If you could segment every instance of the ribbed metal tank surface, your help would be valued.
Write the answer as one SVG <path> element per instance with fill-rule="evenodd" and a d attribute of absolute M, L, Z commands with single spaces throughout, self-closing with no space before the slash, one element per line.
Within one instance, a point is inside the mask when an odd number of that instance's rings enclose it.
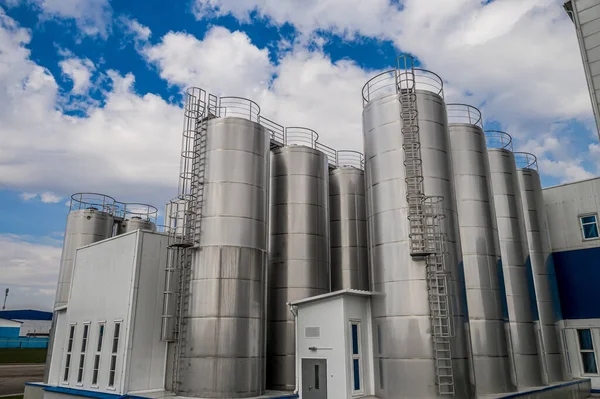
<path fill-rule="evenodd" d="M 512 391 L 502 309 L 503 294 L 500 288 L 498 269 L 500 258 L 500 252 L 491 187 L 489 162 L 487 156 L 485 135 L 482 128 L 472 123 L 452 123 L 452 118 L 449 128 L 458 214 L 465 280 L 470 336 L 470 342 L 475 388 L 478 395 L 507 392 Z"/>
<path fill-rule="evenodd" d="M 329 195 L 331 230 L 331 287 L 332 291 L 348 288 L 362 290 L 369 290 L 366 228 L 364 170 L 349 166 L 336 168 L 330 171 L 329 178 Z"/>
<path fill-rule="evenodd" d="M 257 123 L 234 117 L 211 119 L 207 125 L 203 201 L 198 223 L 201 231 L 198 249 L 194 251 L 191 265 L 189 289 L 189 305 L 183 315 L 186 327 L 180 356 L 179 393 L 184 396 L 227 398 L 260 396 L 264 391 L 264 332 L 265 314 L 264 289 L 267 260 L 267 238 L 270 153 L 268 132 Z"/>
<path fill-rule="evenodd" d="M 488 150 L 492 186 L 502 262 L 502 272 L 504 281 L 506 314 L 508 321 L 505 325 L 505 331 L 507 336 L 510 363 L 512 384 L 520 388 L 542 385 L 538 359 L 530 294 L 528 288 L 526 265 L 527 247 L 524 222 L 517 176 L 514 154 L 507 149 L 493 148 Z"/>
<path fill-rule="evenodd" d="M 401 105 L 397 94 L 390 94 L 368 101 L 363 110 L 363 129 L 365 148 L 365 161 L 369 254 L 372 271 L 372 290 L 382 294 L 373 296 L 372 304 L 375 368 L 375 395 L 382 399 L 406 397 L 415 398 L 433 398 L 439 395 L 437 387 L 425 261 L 411 257 L 408 222 L 402 126 L 400 115 Z M 458 292 L 459 260 L 458 230 L 447 124 L 446 106 L 440 94 L 418 89 L 416 94 L 425 195 L 443 197 L 447 243 L 446 263 L 452 272 L 453 279 L 449 280 L 449 291 L 453 296 L 453 302 L 455 336 L 451 341 L 455 396 L 462 398 L 469 397 L 469 381 L 463 311 L 457 297 Z"/>
<path fill-rule="evenodd" d="M 271 203 L 271 230 L 270 261 L 268 278 L 269 292 L 268 306 L 267 385 L 269 389 L 293 390 L 295 386 L 295 331 L 294 318 L 287 305 L 288 302 L 326 293 L 330 291 L 330 251 L 328 189 L 329 183 L 328 158 L 323 152 L 304 146 L 290 146 L 274 150 L 272 154 Z"/>
<path fill-rule="evenodd" d="M 68 214 L 60 265 L 55 307 L 67 305 L 69 296 L 76 251 L 79 248 L 105 239 L 111 237 L 113 228 L 114 221 L 113 216 L 108 213 L 90 207 L 89 209 L 73 210 Z"/>
<path fill-rule="evenodd" d="M 534 317 L 538 341 L 538 350 L 542 355 L 540 360 L 542 364 L 542 376 L 546 384 L 562 380 L 562 362 L 556 324 L 560 318 L 560 304 L 556 303 L 558 298 L 553 299 L 551 287 L 556 287 L 556 281 L 546 219 L 545 217 L 540 176 L 535 169 L 522 168 L 517 170 L 522 201 L 529 253 L 529 257 L 537 306 L 537 313 Z"/>

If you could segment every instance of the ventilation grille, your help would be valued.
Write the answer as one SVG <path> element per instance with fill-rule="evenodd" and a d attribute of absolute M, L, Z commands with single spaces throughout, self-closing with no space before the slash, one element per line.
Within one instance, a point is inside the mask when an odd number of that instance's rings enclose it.
<path fill-rule="evenodd" d="M 305 327 L 305 338 L 319 338 L 320 336 L 320 327 Z"/>

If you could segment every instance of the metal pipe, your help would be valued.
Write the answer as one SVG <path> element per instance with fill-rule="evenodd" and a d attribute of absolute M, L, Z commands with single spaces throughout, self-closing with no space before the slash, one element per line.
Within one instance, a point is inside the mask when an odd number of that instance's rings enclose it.
<path fill-rule="evenodd" d="M 299 349 L 299 344 L 298 335 L 296 332 L 295 337 L 295 351 L 296 355 L 295 364 L 295 385 L 293 393 L 298 395 L 299 389 L 299 365 L 298 367 L 299 361 L 298 357 Z M 291 313 L 294 315 L 294 324 L 297 333 L 298 317 L 297 307 L 288 302 L 287 304 Z"/>

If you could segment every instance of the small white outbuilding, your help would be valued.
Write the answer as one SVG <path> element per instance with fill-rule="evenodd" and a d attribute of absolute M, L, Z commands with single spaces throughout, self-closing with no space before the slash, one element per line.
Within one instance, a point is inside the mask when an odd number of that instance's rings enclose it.
<path fill-rule="evenodd" d="M 371 292 L 346 289 L 292 302 L 289 305 L 296 318 L 296 371 L 298 391 L 302 399 L 341 398 L 359 398 L 373 395 L 373 348 L 371 320 Z"/>

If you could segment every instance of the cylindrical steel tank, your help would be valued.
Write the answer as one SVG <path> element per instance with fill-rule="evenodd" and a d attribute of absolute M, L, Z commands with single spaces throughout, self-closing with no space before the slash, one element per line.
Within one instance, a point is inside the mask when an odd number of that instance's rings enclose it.
<path fill-rule="evenodd" d="M 372 298 L 372 312 L 374 341 L 375 393 L 378 398 L 433 398 L 439 395 L 431 324 L 426 265 L 423 259 L 411 257 L 410 249 L 407 192 L 405 176 L 401 106 L 396 84 L 396 71 L 392 70 L 374 77 L 363 87 L 363 133 L 364 137 L 368 233 L 372 291 L 379 293 Z M 458 295 L 462 290 L 457 280 L 461 275 L 459 240 L 448 132 L 446 107 L 442 95 L 442 80 L 436 74 L 416 68 L 416 95 L 424 192 L 428 196 L 441 196 L 447 242 L 445 261 L 451 272 L 448 289 L 453 299 L 453 321 L 455 336 L 451 341 L 453 383 L 456 397 L 469 397 L 470 393 L 463 310 Z"/>
<path fill-rule="evenodd" d="M 203 175 L 199 179 L 204 183 L 203 194 L 196 193 L 196 198 L 204 198 L 198 204 L 197 229 L 200 233 L 198 248 L 193 251 L 191 267 L 188 297 L 183 316 L 181 349 L 178 374 L 179 385 L 178 394 L 185 396 L 227 398 L 260 396 L 264 391 L 264 339 L 265 310 L 264 295 L 267 258 L 267 246 L 270 156 L 268 131 L 256 122 L 238 117 L 213 118 L 207 122 L 205 158 Z"/>
<path fill-rule="evenodd" d="M 551 287 L 555 284 L 556 278 L 554 271 L 552 254 L 544 210 L 541 181 L 537 169 L 537 163 L 535 158 L 532 154 L 522 153 L 515 153 L 518 170 L 517 171 L 521 196 L 529 253 L 528 264 L 536 304 L 534 315 L 534 321 L 542 374 L 542 379 L 545 384 L 561 381 L 563 372 L 559 338 L 556 325 L 560 318 L 560 305 L 557 301 L 557 295 L 553 297 Z"/>
<path fill-rule="evenodd" d="M 272 154 L 271 203 L 271 227 L 270 260 L 268 278 L 269 296 L 268 305 L 267 384 L 269 389 L 293 390 L 295 386 L 295 329 L 294 318 L 287 305 L 288 302 L 326 293 L 330 291 L 330 250 L 328 189 L 329 183 L 328 158 L 323 152 L 303 145 L 291 145 L 274 150 Z"/>
<path fill-rule="evenodd" d="M 511 383 L 502 309 L 503 294 L 500 288 L 497 266 L 500 259 L 499 247 L 490 177 L 490 170 L 486 148 L 486 140 L 482 127 L 481 113 L 474 107 L 462 104 L 448 104 L 449 130 L 461 241 L 469 325 L 472 365 L 476 394 L 481 395 L 508 392 L 513 388 Z"/>
<path fill-rule="evenodd" d="M 99 194 L 83 194 L 73 194 L 71 202 L 71 210 L 68 214 L 60 265 L 55 307 L 67 305 L 70 291 L 76 251 L 79 248 L 111 237 L 114 223 L 112 213 L 115 200 L 110 197 Z"/>
<path fill-rule="evenodd" d="M 490 165 L 492 189 L 498 230 L 502 263 L 503 287 L 505 291 L 505 301 L 507 321 L 505 325 L 511 370 L 512 384 L 520 388 L 542 385 L 533 321 L 532 302 L 528 286 L 526 263 L 528 249 L 515 161 L 513 152 L 506 148 L 488 148 L 488 156 Z"/>
<path fill-rule="evenodd" d="M 134 216 L 129 219 L 124 220 L 120 224 L 121 232 L 126 233 L 140 229 L 145 230 L 156 231 L 156 225 L 152 221 L 143 219 L 139 216 Z"/>
<path fill-rule="evenodd" d="M 351 165 L 343 161 L 338 163 L 342 165 L 329 171 L 329 181 L 330 229 L 331 239 L 331 287 L 332 291 L 343 289 L 369 290 L 367 241 L 366 234 L 366 218 L 364 172 L 362 164 L 362 154 L 353 152 L 357 157 L 358 163 Z M 344 151 L 339 151 L 337 156 L 348 154 Z"/>

